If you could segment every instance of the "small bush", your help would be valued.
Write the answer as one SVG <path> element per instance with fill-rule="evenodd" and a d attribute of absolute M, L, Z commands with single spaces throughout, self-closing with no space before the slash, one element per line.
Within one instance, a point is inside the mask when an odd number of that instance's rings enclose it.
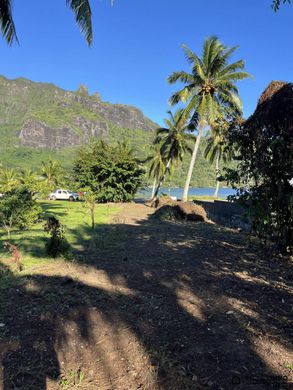
<path fill-rule="evenodd" d="M 47 254 L 55 258 L 60 255 L 64 256 L 68 254 L 69 250 L 69 245 L 65 237 L 64 228 L 58 219 L 53 216 L 52 215 L 44 225 L 44 231 L 50 234 L 50 239 L 46 243 L 46 250 Z"/>

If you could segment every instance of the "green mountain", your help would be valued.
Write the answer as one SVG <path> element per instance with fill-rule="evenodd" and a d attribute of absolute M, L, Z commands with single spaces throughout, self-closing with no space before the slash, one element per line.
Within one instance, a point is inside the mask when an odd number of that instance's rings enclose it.
<path fill-rule="evenodd" d="M 138 156 L 142 158 L 148 155 L 157 125 L 149 119 L 138 109 L 134 107 L 120 104 L 113 104 L 102 101 L 98 94 L 89 95 L 86 87 L 80 87 L 78 91 L 73 92 L 64 90 L 52 84 L 35 82 L 22 78 L 10 80 L 0 75 L 0 140 L 0 163 L 5 166 L 38 168 L 42 160 L 53 158 L 60 160 L 63 166 L 69 169 L 75 156 L 76 150 L 79 146 L 88 143 L 94 137 L 99 137 L 113 143 L 119 140 L 128 139 L 133 145 L 137 151 Z M 198 186 L 214 186 L 215 169 L 204 160 L 202 153 L 204 141 L 199 156 L 191 185 Z M 183 184 L 187 170 L 189 157 L 187 155 L 184 164 L 175 168 L 171 179 L 166 183 L 180 186 Z"/>

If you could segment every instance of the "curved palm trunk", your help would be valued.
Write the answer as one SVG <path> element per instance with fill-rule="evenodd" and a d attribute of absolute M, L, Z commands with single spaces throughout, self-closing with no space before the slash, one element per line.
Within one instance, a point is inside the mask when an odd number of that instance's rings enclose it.
<path fill-rule="evenodd" d="M 154 198 L 156 186 L 156 177 L 154 177 L 154 179 L 152 189 L 151 200 Z"/>
<path fill-rule="evenodd" d="M 192 155 L 188 172 L 187 177 L 184 188 L 183 194 L 182 201 L 187 201 L 188 197 L 188 193 L 191 179 L 198 151 L 200 142 L 202 135 L 203 125 L 201 124 L 200 123 L 198 133 L 194 147 L 194 149 Z"/>
<path fill-rule="evenodd" d="M 171 163 L 171 159 L 169 159 L 167 164 L 163 175 L 159 182 L 154 195 L 153 199 L 156 199 L 158 196 L 158 194 L 162 184 L 163 184 L 164 180 L 165 180 L 166 174 L 169 168 Z"/>
<path fill-rule="evenodd" d="M 216 178 L 217 178 L 218 178 L 219 174 L 219 164 L 220 154 L 221 153 L 217 152 L 216 163 Z M 219 189 L 220 185 L 220 182 L 216 179 L 216 186 L 214 194 L 214 197 L 217 198 L 218 196 Z"/>

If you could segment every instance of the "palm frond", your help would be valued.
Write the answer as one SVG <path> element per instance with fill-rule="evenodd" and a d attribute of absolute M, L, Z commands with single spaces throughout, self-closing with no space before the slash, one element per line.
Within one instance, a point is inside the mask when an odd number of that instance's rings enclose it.
<path fill-rule="evenodd" d="M 81 32 L 85 37 L 89 45 L 93 44 L 92 43 L 92 38 L 93 34 L 92 29 L 92 15 L 89 0 L 66 0 L 66 4 L 72 9 L 75 15 L 75 19 L 80 28 Z"/>
<path fill-rule="evenodd" d="M 184 71 L 177 71 L 179 72 L 174 72 L 167 78 L 168 83 L 173 84 L 177 82 L 178 81 L 185 83 L 192 83 L 193 81 L 193 75 L 190 74 Z"/>
<path fill-rule="evenodd" d="M 0 22 L 2 34 L 2 36 L 6 39 L 7 43 L 11 45 L 15 39 L 18 43 L 18 40 L 14 23 L 12 15 L 12 1 L 10 0 L 1 0 L 0 3 Z"/>

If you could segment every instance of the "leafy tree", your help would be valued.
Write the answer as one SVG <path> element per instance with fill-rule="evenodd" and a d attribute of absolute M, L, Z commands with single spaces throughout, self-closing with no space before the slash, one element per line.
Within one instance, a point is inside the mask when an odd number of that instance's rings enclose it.
<path fill-rule="evenodd" d="M 101 202 L 123 202 L 132 200 L 142 181 L 142 176 L 144 172 L 140 164 L 130 151 L 126 153 L 125 148 L 120 145 L 116 146 L 111 146 L 102 141 L 97 141 L 91 145 L 80 150 L 74 163 L 73 176 L 76 182 L 76 186 L 80 189 L 90 190 L 95 196 L 96 201 Z"/>
<path fill-rule="evenodd" d="M 86 38 L 89 45 L 91 45 L 92 41 L 92 24 L 91 15 L 90 0 L 66 0 L 66 3 L 69 8 L 71 8 L 74 13 L 76 22 L 79 26 L 82 33 Z M 18 41 L 15 25 L 13 20 L 12 9 L 12 0 L 0 0 L 0 23 L 2 35 L 10 45 L 14 40 Z"/>
<path fill-rule="evenodd" d="M 5 229 L 9 237 L 13 228 L 17 228 L 22 230 L 27 228 L 36 222 L 41 212 L 41 208 L 33 199 L 30 193 L 26 190 L 13 190 L 13 191 L 6 193 L 4 197 L 0 201 L 0 223 L 2 228 Z"/>
<path fill-rule="evenodd" d="M 204 155 L 207 160 L 211 163 L 216 163 L 216 186 L 214 196 L 217 199 L 220 185 L 220 179 L 219 181 L 220 174 L 220 170 L 219 166 L 221 159 L 225 163 L 231 160 L 233 156 L 233 149 L 228 146 L 226 138 L 226 131 L 229 127 L 229 124 L 226 120 L 220 119 L 214 123 L 212 127 L 212 135 L 209 136 L 206 141 L 206 146 L 204 151 Z"/>
<path fill-rule="evenodd" d="M 175 72 L 169 76 L 168 81 L 172 84 L 179 81 L 185 85 L 182 89 L 175 93 L 169 100 L 172 105 L 182 102 L 186 103 L 186 111 L 191 117 L 193 126 L 198 123 L 196 141 L 194 147 L 188 172 L 183 194 L 183 201 L 187 201 L 188 192 L 196 158 L 204 127 L 213 123 L 220 117 L 227 116 L 237 113 L 241 114 L 242 106 L 239 96 L 239 92 L 235 82 L 250 76 L 244 70 L 244 60 L 239 60 L 233 63 L 229 63 L 230 58 L 238 47 L 228 48 L 221 43 L 217 37 L 210 37 L 205 40 L 203 47 L 203 54 L 201 58 L 191 51 L 187 46 L 183 46 L 184 51 L 188 62 L 191 66 L 191 73 L 183 71 Z"/>
<path fill-rule="evenodd" d="M 19 176 L 17 172 L 14 168 L 10 168 L 0 167 L 0 192 L 8 192 L 12 190 L 18 186 L 19 182 Z"/>
<path fill-rule="evenodd" d="M 160 145 L 160 149 L 163 159 L 166 163 L 164 173 L 159 179 L 157 187 L 154 196 L 156 199 L 160 188 L 165 179 L 167 173 L 170 173 L 170 169 L 172 165 L 182 161 L 185 153 L 192 153 L 192 149 L 190 147 L 190 141 L 194 141 L 194 137 L 188 132 L 193 129 L 195 126 L 192 121 L 189 121 L 189 116 L 184 109 L 178 109 L 174 115 L 168 110 L 169 118 L 165 119 L 166 128 L 158 128 L 156 132 L 156 137 L 154 141 L 154 144 Z"/>
<path fill-rule="evenodd" d="M 292 183 L 293 171 L 293 83 L 272 82 L 261 96 L 255 113 L 244 123 L 237 123 L 229 133 L 229 141 L 237 151 L 237 168 L 226 170 L 225 179 L 238 191 L 235 197 L 246 209 L 252 225 L 253 232 L 267 244 L 273 243 L 276 250 L 284 252 L 292 252 L 293 248 L 293 187 Z"/>

